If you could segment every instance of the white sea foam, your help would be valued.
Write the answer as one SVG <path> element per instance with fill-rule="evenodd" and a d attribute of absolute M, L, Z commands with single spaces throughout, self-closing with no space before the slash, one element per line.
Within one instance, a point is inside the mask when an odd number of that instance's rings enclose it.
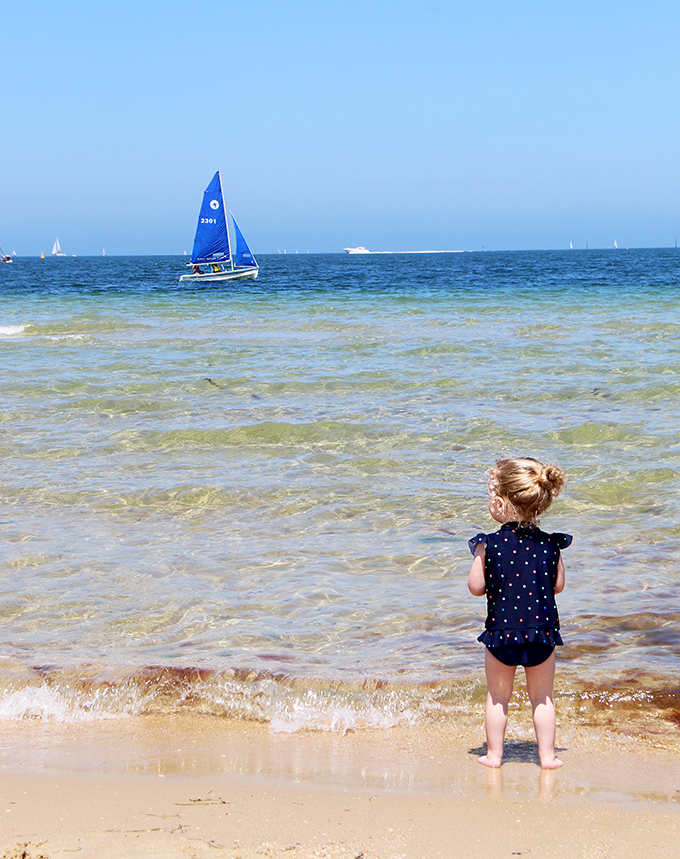
<path fill-rule="evenodd" d="M 43 684 L 38 686 L 25 686 L 13 689 L 6 689 L 0 698 L 0 721 L 18 721 L 30 719 L 67 723 L 93 722 L 101 720 L 124 718 L 135 714 L 137 710 L 132 701 L 120 706 L 124 702 L 106 700 L 99 690 L 95 690 L 93 694 L 85 695 L 75 693 L 67 687 L 62 688 Z"/>
<path fill-rule="evenodd" d="M 46 339 L 54 341 L 65 340 L 83 340 L 86 336 L 82 334 L 67 334 L 65 335 L 49 335 Z"/>
<path fill-rule="evenodd" d="M 28 326 L 25 324 L 16 324 L 14 325 L 0 325 L 0 337 L 9 337 L 16 336 L 21 334 L 25 331 Z"/>
<path fill-rule="evenodd" d="M 345 734 L 350 730 L 366 728 L 387 729 L 398 726 L 413 726 L 418 720 L 417 714 L 397 699 L 388 698 L 375 702 L 363 700 L 355 701 L 345 698 L 337 700 L 329 699 L 311 690 L 302 696 L 283 701 L 277 702 L 270 719 L 270 729 L 272 733 L 293 733 L 303 730 L 312 730 L 334 732 Z"/>
<path fill-rule="evenodd" d="M 134 681 L 121 684 L 94 684 L 85 689 L 61 682 L 22 686 L 12 683 L 0 694 L 0 721 L 38 720 L 65 723 L 77 723 L 129 717 L 143 713 L 175 712 L 179 709 L 186 711 L 187 700 L 196 712 L 252 721 L 269 722 L 271 733 L 293 733 L 304 730 L 331 732 L 344 734 L 355 729 L 387 729 L 397 726 L 413 726 L 420 721 L 417 704 L 410 696 L 392 692 L 363 693 L 359 692 L 311 689 L 300 691 L 283 686 L 271 680 L 257 681 L 253 684 L 230 680 L 225 683 L 219 680 L 214 684 L 194 683 L 171 690 L 161 684 L 151 689 Z"/>
<path fill-rule="evenodd" d="M 5 694 L 0 702 L 0 719 L 10 721 L 19 721 L 25 719 L 34 719 L 64 722 L 92 721 L 102 716 L 80 708 L 74 709 L 70 700 L 58 691 L 45 686 L 26 687 Z"/>

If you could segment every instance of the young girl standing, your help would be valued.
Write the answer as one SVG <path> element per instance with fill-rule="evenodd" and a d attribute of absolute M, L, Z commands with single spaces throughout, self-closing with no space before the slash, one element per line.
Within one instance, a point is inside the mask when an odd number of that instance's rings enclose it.
<path fill-rule="evenodd" d="M 490 515 L 502 526 L 497 532 L 477 535 L 468 542 L 474 557 L 468 583 L 472 595 L 487 597 L 486 629 L 477 639 L 486 645 L 485 666 L 487 685 L 486 718 L 487 754 L 478 760 L 487 767 L 501 766 L 508 709 L 517 665 L 524 666 L 542 768 L 559 768 L 563 763 L 555 757 L 555 712 L 553 698 L 555 663 L 554 647 L 563 643 L 559 631 L 559 618 L 554 596 L 564 589 L 565 572 L 560 550 L 571 545 L 572 537 L 565 534 L 548 534 L 539 529 L 538 518 L 561 492 L 566 482 L 565 473 L 556 465 L 543 465 L 532 458 L 500 459 L 491 473 L 488 487 Z"/>

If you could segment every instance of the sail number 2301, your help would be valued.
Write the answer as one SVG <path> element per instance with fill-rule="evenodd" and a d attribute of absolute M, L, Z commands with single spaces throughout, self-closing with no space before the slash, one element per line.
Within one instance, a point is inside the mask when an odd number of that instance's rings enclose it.
<path fill-rule="evenodd" d="M 201 217 L 201 223 L 204 224 L 216 224 L 218 219 L 214 218 L 205 218 Z"/>

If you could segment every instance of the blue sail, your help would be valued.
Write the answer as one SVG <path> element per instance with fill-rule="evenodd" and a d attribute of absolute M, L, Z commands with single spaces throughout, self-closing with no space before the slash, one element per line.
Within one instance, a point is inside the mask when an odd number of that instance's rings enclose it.
<path fill-rule="evenodd" d="M 230 249 L 220 175 L 218 170 L 204 192 L 203 200 L 199 215 L 198 222 L 191 259 L 191 263 L 209 263 L 228 262 L 230 258 Z"/>
<path fill-rule="evenodd" d="M 245 239 L 232 213 L 231 216 L 234 227 L 235 237 L 235 244 L 234 265 L 237 267 L 257 267 L 257 263 L 245 240 Z"/>

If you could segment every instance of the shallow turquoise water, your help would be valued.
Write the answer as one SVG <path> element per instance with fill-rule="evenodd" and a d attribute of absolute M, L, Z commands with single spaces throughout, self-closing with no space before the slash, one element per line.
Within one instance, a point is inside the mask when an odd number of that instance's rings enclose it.
<path fill-rule="evenodd" d="M 0 449 L 3 465 L 0 481 L 0 674 L 8 717 L 40 706 L 20 698 L 39 686 L 79 688 L 68 707 L 82 705 L 82 684 L 106 676 L 116 689 L 132 672 L 146 688 L 176 669 L 203 669 L 213 676 L 314 684 L 398 682 L 396 712 L 419 683 L 446 684 L 481 673 L 484 604 L 467 593 L 468 536 L 493 527 L 486 510 L 486 471 L 499 456 L 520 453 L 559 463 L 569 476 L 567 489 L 542 524 L 575 535 L 566 556 L 567 588 L 559 600 L 565 647 L 560 649 L 560 669 L 576 687 L 602 689 L 618 678 L 677 692 L 680 675 L 680 521 L 678 516 L 680 349 L 680 256 L 674 249 L 378 256 L 310 255 L 264 257 L 258 282 L 222 287 L 177 284 L 182 258 L 22 259 L 0 269 Z M 243 712 L 268 694 L 261 685 L 245 693 Z M 184 696 L 188 676 L 180 671 L 173 682 Z"/>

